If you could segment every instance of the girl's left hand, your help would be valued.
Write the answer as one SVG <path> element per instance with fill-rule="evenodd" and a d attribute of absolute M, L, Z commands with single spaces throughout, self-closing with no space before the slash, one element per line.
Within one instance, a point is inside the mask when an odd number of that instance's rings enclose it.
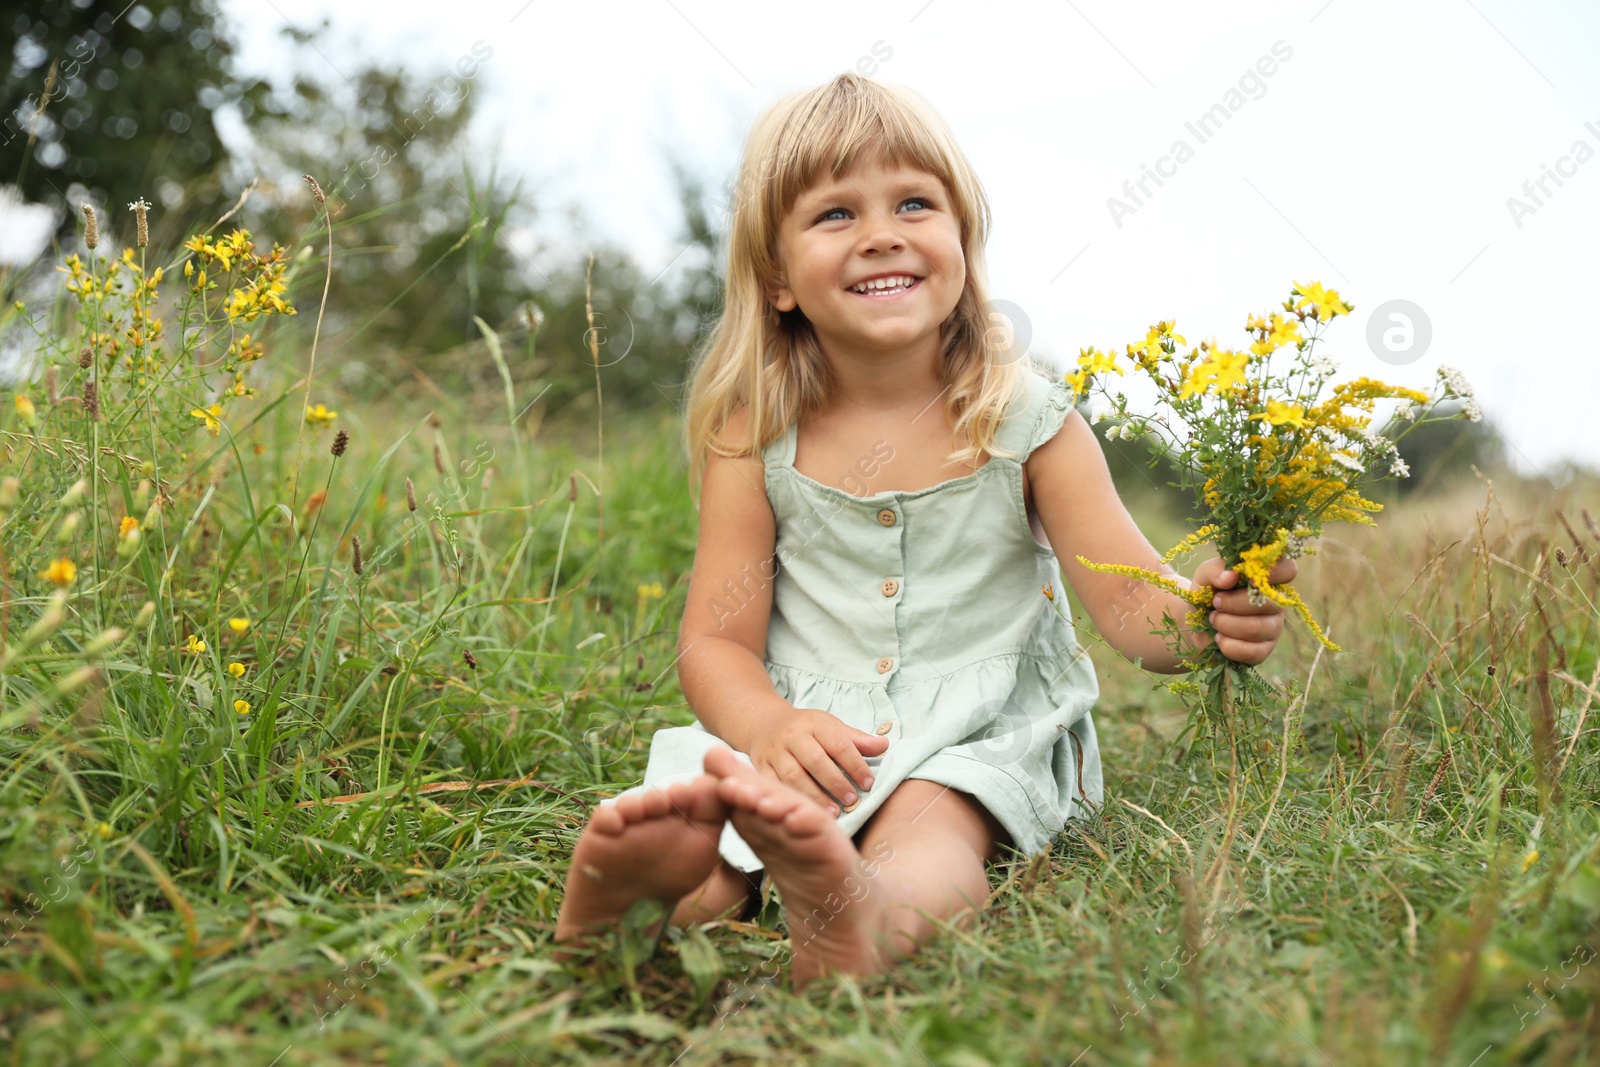
<path fill-rule="evenodd" d="M 1221 557 L 1213 557 L 1200 565 L 1190 582 L 1195 586 L 1207 585 L 1215 589 L 1210 621 L 1216 631 L 1215 640 L 1218 648 L 1228 659 L 1248 665 L 1258 665 L 1270 656 L 1284 625 L 1284 617 L 1278 605 L 1269 600 L 1258 606 L 1250 604 L 1248 587 L 1240 587 L 1240 576 L 1228 567 Z M 1268 580 L 1274 587 L 1292 581 L 1298 571 L 1293 559 L 1280 559 L 1269 573 Z"/>

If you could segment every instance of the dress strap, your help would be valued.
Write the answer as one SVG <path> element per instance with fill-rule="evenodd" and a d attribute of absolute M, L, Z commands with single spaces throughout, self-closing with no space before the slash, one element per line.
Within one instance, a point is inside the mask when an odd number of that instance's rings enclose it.
<path fill-rule="evenodd" d="M 1026 365 L 1019 376 L 1018 391 L 1007 408 L 1005 417 L 996 435 L 997 444 L 1016 453 L 1015 462 L 1022 463 L 1039 446 L 1055 434 L 1074 407 L 1072 389 L 1061 379 L 1051 372 Z"/>
<path fill-rule="evenodd" d="M 764 465 L 768 468 L 792 466 L 796 450 L 797 424 L 792 422 L 785 430 L 762 448 L 761 453 Z"/>

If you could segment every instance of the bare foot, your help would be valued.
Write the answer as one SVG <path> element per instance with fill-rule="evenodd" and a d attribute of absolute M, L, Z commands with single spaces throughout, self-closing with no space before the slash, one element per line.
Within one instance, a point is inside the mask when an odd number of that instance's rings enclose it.
<path fill-rule="evenodd" d="M 729 749 L 713 748 L 704 757 L 705 770 L 720 779 L 718 794 L 734 808 L 731 817 L 735 829 L 762 861 L 779 889 L 785 910 L 793 954 L 792 974 L 796 987 L 829 973 L 868 974 L 882 972 L 889 955 L 878 944 L 885 924 L 882 894 L 875 891 L 854 843 L 829 814 L 805 795 L 742 764 Z"/>
<path fill-rule="evenodd" d="M 703 774 L 692 781 L 621 797 L 614 803 L 596 807 L 574 850 L 554 938 L 558 942 L 577 940 L 584 932 L 617 924 L 636 901 L 648 898 L 662 901 L 669 916 L 682 896 L 702 885 L 719 865 L 718 843 L 731 808 L 718 794 L 719 778 Z"/>

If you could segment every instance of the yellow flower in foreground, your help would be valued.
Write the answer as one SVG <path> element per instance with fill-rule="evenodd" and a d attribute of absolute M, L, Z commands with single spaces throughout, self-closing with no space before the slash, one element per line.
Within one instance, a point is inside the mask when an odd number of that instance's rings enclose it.
<path fill-rule="evenodd" d="M 1048 584 L 1041 586 L 1042 593 L 1047 600 L 1054 601 L 1054 594 L 1052 586 Z"/>
<path fill-rule="evenodd" d="M 1282 607 L 1292 607 L 1298 612 L 1322 644 L 1332 651 L 1343 651 L 1328 638 L 1297 593 L 1289 586 L 1273 586 L 1268 579 L 1268 575 L 1286 550 L 1290 531 L 1280 526 L 1273 541 L 1244 550 L 1241 560 L 1234 569 L 1245 583 L 1254 586 L 1263 596 Z"/>
<path fill-rule="evenodd" d="M 1304 339 L 1301 334 L 1299 320 L 1292 318 L 1286 318 L 1274 312 L 1271 316 L 1270 325 L 1252 316 L 1251 322 L 1258 324 L 1258 328 L 1269 331 L 1265 340 L 1257 340 L 1251 344 L 1251 351 L 1259 356 L 1267 356 L 1286 344 L 1298 342 Z"/>
<path fill-rule="evenodd" d="M 664 588 L 660 582 L 640 583 L 637 588 L 638 596 L 642 600 L 663 598 L 665 594 Z"/>
<path fill-rule="evenodd" d="M 1525 858 L 1521 867 L 1522 872 L 1526 872 L 1530 867 L 1538 861 L 1540 855 L 1537 850 L 1532 850 Z"/>
<path fill-rule="evenodd" d="M 247 631 L 251 624 L 251 620 L 247 618 L 233 617 L 228 620 L 229 627 L 236 633 L 243 633 Z"/>
<path fill-rule="evenodd" d="M 1340 314 L 1348 315 L 1353 308 L 1342 300 L 1336 291 L 1324 288 L 1319 282 L 1305 283 L 1296 282 L 1293 290 L 1301 296 L 1294 306 L 1297 311 L 1309 306 L 1313 308 L 1312 317 L 1325 322 Z"/>
<path fill-rule="evenodd" d="M 65 586 L 71 584 L 76 578 L 76 568 L 73 562 L 65 558 L 59 558 L 49 564 L 46 570 L 39 573 L 41 577 L 58 586 Z"/>
<path fill-rule="evenodd" d="M 31 427 L 34 423 L 36 418 L 36 409 L 31 399 L 18 393 L 14 398 L 15 408 L 20 418 Z"/>
<path fill-rule="evenodd" d="M 1072 387 L 1075 399 L 1081 396 L 1086 392 L 1089 373 L 1085 368 L 1072 372 L 1065 373 L 1063 381 Z"/>
<path fill-rule="evenodd" d="M 186 651 L 198 655 L 206 650 L 206 642 L 196 637 L 196 635 L 190 634 L 187 638 L 186 643 L 184 647 Z"/>
<path fill-rule="evenodd" d="M 246 672 L 245 666 L 240 662 L 236 662 L 228 664 L 227 671 L 233 678 L 241 678 Z"/>
<path fill-rule="evenodd" d="M 1185 398 L 1196 393 L 1205 394 L 1214 385 L 1221 394 L 1244 382 L 1244 372 L 1249 357 L 1243 353 L 1217 351 L 1212 357 L 1192 369 L 1179 391 L 1179 398 Z"/>
<path fill-rule="evenodd" d="M 220 435 L 220 423 L 217 418 L 221 413 L 221 408 L 219 404 L 214 404 L 208 409 L 195 408 L 190 411 L 191 416 L 203 420 L 205 427 L 214 435 Z"/>
<path fill-rule="evenodd" d="M 234 701 L 233 707 L 237 714 L 242 715 L 248 714 L 251 710 L 251 706 L 249 702 L 243 699 L 238 699 Z"/>
<path fill-rule="evenodd" d="M 1125 375 L 1123 369 L 1116 364 L 1116 358 L 1113 354 L 1096 352 L 1091 349 L 1080 355 L 1078 362 L 1083 371 L 1089 375 L 1109 372 L 1113 372 L 1119 375 Z"/>
<path fill-rule="evenodd" d="M 1303 406 L 1299 404 L 1290 404 L 1276 400 L 1268 400 L 1267 411 L 1252 413 L 1251 418 L 1259 418 L 1273 425 L 1282 425 L 1287 424 L 1300 428 L 1308 424 Z"/>
<path fill-rule="evenodd" d="M 305 421 L 314 425 L 330 423 L 336 419 L 338 415 L 337 411 L 328 409 L 324 404 L 319 403 L 312 407 L 306 408 Z"/>
<path fill-rule="evenodd" d="M 119 537 L 125 538 L 130 532 L 138 529 L 140 525 L 139 519 L 130 515 L 122 518 L 119 529 Z"/>

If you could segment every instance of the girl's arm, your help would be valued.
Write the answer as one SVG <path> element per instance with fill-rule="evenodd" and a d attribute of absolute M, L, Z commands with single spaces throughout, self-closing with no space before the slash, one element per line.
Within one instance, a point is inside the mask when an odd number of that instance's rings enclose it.
<path fill-rule="evenodd" d="M 1209 634 L 1186 627 L 1185 617 L 1193 606 L 1180 597 L 1138 579 L 1091 570 L 1077 561 L 1078 554 L 1097 563 L 1127 564 L 1169 575 L 1180 585 L 1206 584 L 1222 590 L 1215 599 L 1219 649 L 1230 658 L 1242 663 L 1261 663 L 1270 654 L 1284 623 L 1281 611 L 1275 604 L 1249 605 L 1247 591 L 1234 588 L 1239 579 L 1218 557 L 1201 564 L 1192 582 L 1179 574 L 1144 537 L 1117 494 L 1098 441 L 1080 413 L 1072 411 L 1059 431 L 1033 451 L 1024 467 L 1038 515 L 1076 597 L 1106 641 L 1127 659 L 1140 661 L 1145 670 L 1175 674 L 1185 669 L 1163 635 L 1163 614 L 1170 614 L 1183 630 L 1189 650 L 1199 651 L 1212 641 Z M 1295 562 L 1282 560 L 1269 576 L 1275 584 L 1293 579 Z"/>
<path fill-rule="evenodd" d="M 702 482 L 697 549 L 678 644 L 678 671 L 683 694 L 705 728 L 740 752 L 748 752 L 753 726 L 788 711 L 790 707 L 777 693 L 766 670 L 764 658 L 772 600 L 776 536 L 775 519 L 764 489 L 764 467 L 759 455 L 733 459 L 710 453 Z M 723 438 L 744 441 L 747 432 L 742 408 L 728 422 Z"/>
<path fill-rule="evenodd" d="M 764 665 L 776 559 L 776 521 L 764 489 L 764 467 L 759 457 L 733 459 L 711 454 L 702 485 L 698 546 L 680 635 L 678 668 L 681 686 L 699 721 L 708 731 L 749 756 L 756 770 L 785 782 L 825 807 L 850 809 L 859 802 L 855 788 L 870 789 L 873 777 L 863 755 L 882 755 L 889 739 L 854 729 L 824 709 L 795 708 L 778 694 Z M 743 408 L 732 416 L 724 433 L 733 440 L 748 440 Z"/>

